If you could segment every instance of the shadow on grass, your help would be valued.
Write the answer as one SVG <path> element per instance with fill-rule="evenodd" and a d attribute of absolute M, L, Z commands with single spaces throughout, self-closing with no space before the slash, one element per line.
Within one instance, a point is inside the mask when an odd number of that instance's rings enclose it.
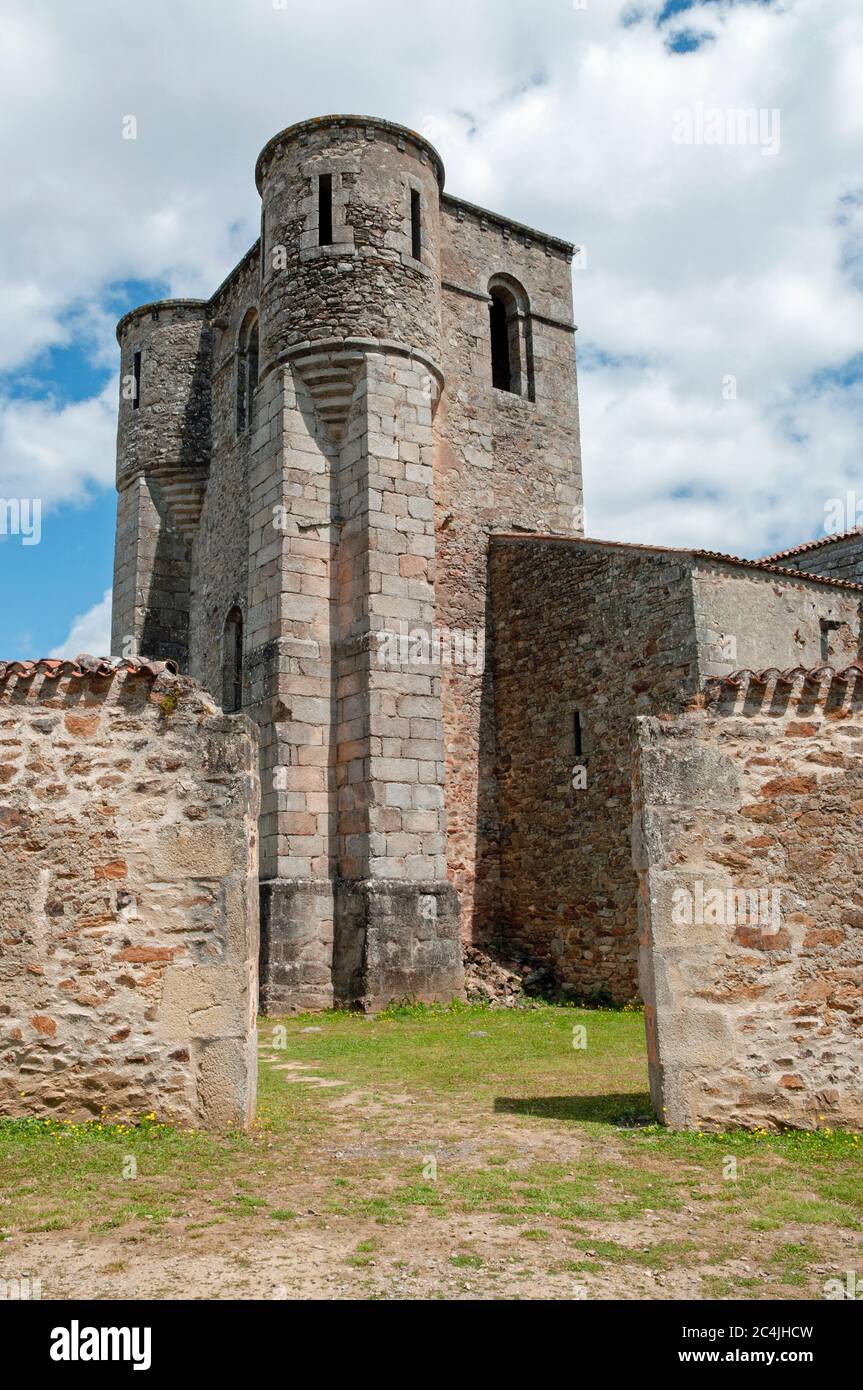
<path fill-rule="evenodd" d="M 495 1112 L 535 1116 L 539 1118 L 572 1121 L 590 1121 L 628 1127 L 656 1123 L 648 1092 L 627 1092 L 579 1096 L 560 1095 L 523 1098 L 496 1097 L 494 1104 Z"/>

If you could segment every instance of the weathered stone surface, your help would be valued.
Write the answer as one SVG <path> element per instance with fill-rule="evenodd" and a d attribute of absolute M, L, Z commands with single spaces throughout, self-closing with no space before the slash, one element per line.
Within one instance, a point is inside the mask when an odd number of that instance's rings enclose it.
<path fill-rule="evenodd" d="M 348 980 L 354 969 L 332 958 L 355 947 L 334 924 L 332 900 L 341 881 L 433 886 L 442 901 L 449 881 L 459 890 L 465 935 L 496 930 L 497 851 L 491 687 L 485 664 L 487 537 L 500 526 L 525 524 L 561 533 L 580 526 L 580 487 L 569 245 L 444 195 L 441 158 L 421 135 L 384 121 L 341 115 L 294 126 L 268 142 L 255 170 L 262 199 L 262 236 L 207 303 L 169 302 L 132 311 L 119 325 L 122 376 L 128 379 L 140 352 L 140 402 L 121 399 L 118 439 L 118 515 L 114 650 L 169 652 L 221 702 L 231 659 L 225 624 L 230 612 L 242 614 L 242 706 L 259 726 L 261 765 L 260 862 L 264 908 L 263 1001 L 268 1011 L 331 1003 L 333 968 Z M 509 295 L 514 390 L 493 386 L 489 310 L 494 287 Z M 403 962 L 416 960 L 416 990 L 442 998 L 457 977 L 441 955 L 436 987 L 420 939 L 391 978 L 401 994 L 412 993 Z M 444 648 L 422 660 L 380 658 L 384 634 L 429 633 L 444 628 Z M 257 385 L 243 407 L 250 325 L 258 322 Z M 331 181 L 331 241 L 321 245 L 320 178 Z M 376 938 L 359 915 L 362 949 L 372 963 Z M 167 857 L 196 854 L 192 838 L 164 847 Z"/>
<path fill-rule="evenodd" d="M 825 623 L 839 625 L 859 641 L 859 595 L 806 578 L 784 577 L 679 551 L 570 538 L 498 536 L 492 542 L 489 579 L 493 627 L 489 649 L 493 687 L 500 877 L 499 934 L 552 965 L 559 982 L 576 997 L 604 996 L 622 1004 L 637 994 L 637 885 L 631 859 L 656 861 L 667 827 L 657 808 L 690 799 L 695 778 L 703 796 L 721 802 L 734 795 L 741 771 L 722 749 L 694 750 L 682 739 L 651 775 L 652 795 L 631 846 L 631 768 L 634 719 L 640 715 L 680 712 L 708 678 L 747 665 L 786 667 L 820 662 Z M 576 754 L 575 713 L 583 751 Z M 641 758 L 660 757 L 647 747 Z"/>
<path fill-rule="evenodd" d="M 860 648 L 859 592 L 834 581 L 863 577 L 859 535 L 788 556 L 786 571 L 703 553 L 584 540 L 570 245 L 444 193 L 442 160 L 421 135 L 383 120 L 339 114 L 289 127 L 266 144 L 255 169 L 262 200 L 261 236 L 208 301 L 168 301 L 134 310 L 118 326 L 124 383 L 140 358 L 140 400 L 120 399 L 114 649 L 175 657 L 219 702 L 240 703 L 259 728 L 261 790 L 262 1004 L 270 1012 L 408 996 L 439 997 L 462 988 L 446 947 L 430 949 L 415 902 L 456 888 L 463 940 L 529 958 L 568 996 L 625 1002 L 637 994 L 637 880 L 629 855 L 634 717 L 678 713 L 709 679 L 737 669 L 851 662 Z M 660 904 L 670 887 L 652 871 L 678 830 L 667 812 L 690 798 L 699 777 L 716 804 L 738 796 L 741 766 L 722 749 L 692 751 L 680 741 L 674 763 L 660 760 L 649 774 L 654 798 L 639 820 L 635 859 Z M 164 832 L 159 851 L 166 873 L 229 863 L 238 844 L 196 820 Z M 767 784 L 739 813 L 768 839 L 782 818 Z M 505 311 L 506 362 L 492 349 L 491 307 Z M 131 851 L 124 845 L 97 872 L 109 884 Z M 743 930 L 737 944 L 771 955 L 760 936 Z M 798 846 L 794 867 L 808 873 L 812 855 Z M 0 788 L 13 774 L 0 758 Z"/>
<path fill-rule="evenodd" d="M 646 1009 L 652 1097 L 659 1116 L 673 1128 L 863 1126 L 863 930 L 863 865 L 859 845 L 863 819 L 863 696 L 847 685 L 841 704 L 815 700 L 802 687 L 780 707 L 763 686 L 745 684 L 736 690 L 736 708 L 725 714 L 714 708 L 673 720 L 639 719 L 634 787 L 634 835 L 640 891 L 641 981 Z M 800 703 L 807 704 L 807 732 L 801 736 Z M 753 805 L 770 810 L 769 818 L 751 819 Z"/>
<path fill-rule="evenodd" d="M 106 1113 L 133 1119 L 149 1113 L 199 1127 L 243 1126 L 253 1117 L 256 1083 L 255 1022 L 258 942 L 257 837 L 258 789 L 256 732 L 243 715 L 225 719 L 193 680 L 120 671 L 111 678 L 49 673 L 39 667 L 32 674 L 5 674 L 0 683 L 0 739 L 12 770 L 0 797 L 0 1112 L 84 1119 Z"/>
<path fill-rule="evenodd" d="M 370 880 L 336 883 L 335 941 L 333 984 L 337 1004 L 375 1011 L 394 1001 L 446 1002 L 463 994 L 463 972 L 457 896 L 453 885 L 437 882 L 423 885 Z"/>

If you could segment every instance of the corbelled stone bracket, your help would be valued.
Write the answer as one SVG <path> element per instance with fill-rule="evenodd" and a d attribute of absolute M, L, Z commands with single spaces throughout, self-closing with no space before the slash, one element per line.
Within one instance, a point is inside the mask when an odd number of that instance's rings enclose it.
<path fill-rule="evenodd" d="M 425 355 L 396 342 L 382 339 L 349 338 L 345 339 L 329 339 L 315 344 L 304 343 L 293 348 L 284 356 L 305 386 L 314 403 L 317 414 L 332 441 L 338 444 L 342 439 L 355 389 L 364 368 L 366 354 L 370 352 L 396 353 L 424 366 L 431 411 L 434 415 L 444 384 L 441 368 Z"/>

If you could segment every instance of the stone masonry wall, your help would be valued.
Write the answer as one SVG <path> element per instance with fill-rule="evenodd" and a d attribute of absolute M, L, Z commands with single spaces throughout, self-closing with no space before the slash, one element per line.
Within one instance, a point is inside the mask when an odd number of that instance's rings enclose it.
<path fill-rule="evenodd" d="M 781 557 L 776 557 L 776 562 L 782 566 L 837 579 L 863 584 L 863 534 L 856 531 L 802 546 L 796 551 L 783 552 Z"/>
<path fill-rule="evenodd" d="M 112 664 L 81 657 L 78 661 L 0 664 L 0 1114 L 63 1116 L 77 1121 L 100 1115 L 139 1117 L 147 1112 L 197 1127 L 225 1128 L 246 1125 L 253 1116 L 256 1073 L 255 1021 L 258 937 L 257 844 L 258 787 L 255 730 L 244 716 L 224 717 L 194 682 L 147 664 Z"/>
<path fill-rule="evenodd" d="M 487 633 L 490 620 L 487 587 L 489 540 L 491 533 L 518 529 L 571 535 L 582 532 L 581 470 L 572 293 L 571 246 L 445 195 L 441 201 L 442 357 L 446 386 L 435 417 L 435 502 L 437 565 L 437 618 L 441 626 L 486 638 L 485 668 L 453 663 L 443 671 L 449 877 L 459 891 L 463 936 L 477 941 L 495 935 L 500 884 L 497 820 L 492 673 Z M 493 387 L 489 325 L 489 284 L 493 277 L 521 287 L 529 308 L 523 330 L 531 349 L 533 398 Z"/>
<path fill-rule="evenodd" d="M 631 733 L 634 714 L 677 707 L 680 689 L 696 689 L 697 656 L 689 570 L 681 557 L 578 541 L 495 537 L 492 545 L 490 582 L 493 601 L 493 655 L 502 886 L 499 928 L 504 940 L 552 963 L 558 980 L 577 996 L 605 996 L 623 1004 L 637 994 L 635 885 L 629 845 Z M 583 754 L 575 753 L 575 711 L 579 712 Z M 573 768 L 583 767 L 587 785 L 573 786 Z"/>
<path fill-rule="evenodd" d="M 552 962 L 559 981 L 578 995 L 606 995 L 621 1003 L 636 995 L 637 888 L 630 858 L 630 761 L 634 718 L 640 714 L 673 713 L 710 676 L 728 674 L 748 663 L 764 667 L 812 666 L 828 656 L 846 665 L 858 655 L 860 591 L 811 579 L 773 575 L 758 568 L 684 552 L 572 538 L 496 536 L 492 542 L 490 577 L 493 602 L 491 665 L 493 674 L 501 888 L 497 933 L 520 948 Z M 579 713 L 582 757 L 576 755 L 574 717 Z M 583 767 L 583 787 L 572 774 L 575 767 Z"/>
<path fill-rule="evenodd" d="M 772 576 L 756 567 L 734 566 L 717 562 L 695 564 L 693 571 L 694 607 L 699 649 L 699 667 L 702 677 L 726 674 L 736 669 L 809 667 L 822 661 L 845 666 L 858 655 L 862 590 L 813 581 L 807 574 L 799 578 Z"/>
<path fill-rule="evenodd" d="M 237 357 L 241 326 L 249 311 L 256 311 L 260 273 L 258 249 L 255 245 L 215 295 L 209 305 L 212 327 L 211 458 L 200 518 L 192 548 L 188 667 L 182 667 L 222 702 L 223 636 L 226 617 L 232 608 L 239 607 L 248 630 L 249 601 L 250 509 L 250 467 L 256 415 L 253 408 L 248 430 L 237 432 Z"/>
<path fill-rule="evenodd" d="M 674 1129 L 818 1127 L 821 1123 L 858 1129 L 863 1125 L 863 877 L 863 694 L 858 667 L 849 679 L 795 680 L 795 685 L 718 682 L 719 704 L 675 720 L 640 719 L 635 762 L 633 852 L 639 878 L 641 982 L 645 1003 L 652 1097 L 659 1116 Z"/>
<path fill-rule="evenodd" d="M 116 479 L 119 494 L 112 619 L 112 651 L 119 656 L 142 655 L 174 660 L 187 670 L 190 620 L 191 544 L 200 514 L 210 458 L 211 334 L 203 301 L 169 300 L 140 307 L 121 318 L 117 331 L 121 357 Z M 140 389 L 134 387 L 136 358 L 140 368 Z"/>

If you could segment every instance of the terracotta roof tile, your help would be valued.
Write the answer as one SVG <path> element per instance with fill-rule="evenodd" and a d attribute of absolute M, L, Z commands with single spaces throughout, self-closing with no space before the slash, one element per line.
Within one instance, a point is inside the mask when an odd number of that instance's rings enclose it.
<path fill-rule="evenodd" d="M 822 685 L 863 680 L 863 661 L 856 660 L 840 670 L 828 664 L 821 664 L 811 667 L 798 666 L 784 670 L 775 667 L 762 670 L 740 669 L 727 674 L 706 678 L 705 687 L 709 693 L 715 693 L 722 689 L 777 685 Z"/>
<path fill-rule="evenodd" d="M 855 527 L 843 532 L 839 532 L 824 536 L 781 551 L 765 557 L 757 562 L 760 565 L 767 565 L 776 560 L 791 557 L 811 551 L 836 542 L 863 535 L 863 528 Z"/>
<path fill-rule="evenodd" d="M 178 674 L 178 667 L 175 661 L 150 661 L 139 658 L 124 658 L 96 657 L 83 653 L 72 659 L 44 658 L 29 660 L 0 661 L 0 682 L 13 675 L 27 679 L 41 672 L 48 678 L 96 676 L 102 678 L 112 678 L 120 674 L 139 675 L 154 679 L 164 673 Z"/>

